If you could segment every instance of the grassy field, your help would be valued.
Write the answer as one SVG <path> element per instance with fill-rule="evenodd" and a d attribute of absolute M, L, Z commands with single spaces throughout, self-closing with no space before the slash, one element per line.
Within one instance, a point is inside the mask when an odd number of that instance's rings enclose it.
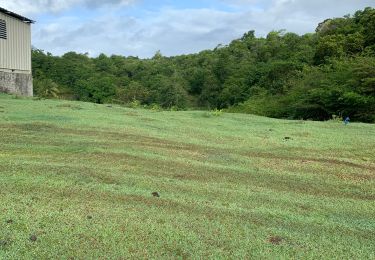
<path fill-rule="evenodd" d="M 208 112 L 164 112 L 64 101 L 22 99 L 0 94 L 0 259 L 124 259 L 131 258 L 206 259 L 210 258 L 313 259 L 375 259 L 375 125 L 353 123 L 346 127 L 341 122 L 316 122 L 277 120 L 242 114 L 224 114 L 216 116 Z M 153 196 L 156 191 L 160 197 Z"/>

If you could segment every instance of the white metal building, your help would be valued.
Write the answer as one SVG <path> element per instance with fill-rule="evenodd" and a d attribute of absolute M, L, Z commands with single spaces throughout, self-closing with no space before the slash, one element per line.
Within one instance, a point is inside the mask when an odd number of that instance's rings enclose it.
<path fill-rule="evenodd" d="M 31 28 L 32 20 L 12 12 L 0 7 L 0 91 L 17 94 L 31 96 L 33 95 L 32 83 L 31 52 Z"/>

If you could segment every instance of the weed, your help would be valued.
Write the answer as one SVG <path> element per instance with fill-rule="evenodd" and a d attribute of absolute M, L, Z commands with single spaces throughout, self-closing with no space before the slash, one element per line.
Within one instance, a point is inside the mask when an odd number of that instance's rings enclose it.
<path fill-rule="evenodd" d="M 335 122 L 343 122 L 344 119 L 343 118 L 340 114 L 339 116 L 337 115 L 332 115 L 332 119 L 331 120 Z"/>
<path fill-rule="evenodd" d="M 171 106 L 169 110 L 172 111 L 179 111 L 180 110 L 179 107 L 175 106 L 172 106 L 172 108 Z"/>
<path fill-rule="evenodd" d="M 216 108 L 217 109 L 215 109 L 211 111 L 211 115 L 216 116 L 214 117 L 219 117 L 223 115 L 223 111 L 221 108 L 220 110 Z"/>
<path fill-rule="evenodd" d="M 151 111 L 153 111 L 157 112 L 162 111 L 162 109 L 160 105 L 156 104 L 153 104 L 149 107 Z"/>
<path fill-rule="evenodd" d="M 130 107 L 136 109 L 136 108 L 140 108 L 141 106 L 141 102 L 135 99 L 129 104 Z"/>
<path fill-rule="evenodd" d="M 223 110 L 216 109 L 209 111 L 205 111 L 202 115 L 202 117 L 209 118 L 214 117 L 218 117 L 222 116 L 224 112 Z"/>

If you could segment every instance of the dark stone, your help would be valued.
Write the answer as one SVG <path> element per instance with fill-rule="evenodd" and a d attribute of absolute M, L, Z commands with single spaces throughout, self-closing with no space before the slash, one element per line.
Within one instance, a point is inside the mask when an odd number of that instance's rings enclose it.
<path fill-rule="evenodd" d="M 152 192 L 152 196 L 156 197 L 160 197 L 159 193 L 157 192 Z"/>
<path fill-rule="evenodd" d="M 29 239 L 31 239 L 29 240 L 33 242 L 37 241 L 37 236 L 35 235 L 31 235 Z"/>

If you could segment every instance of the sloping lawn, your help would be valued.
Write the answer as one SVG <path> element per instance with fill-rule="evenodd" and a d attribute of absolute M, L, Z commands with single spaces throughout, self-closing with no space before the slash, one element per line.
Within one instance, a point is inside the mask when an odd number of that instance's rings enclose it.
<path fill-rule="evenodd" d="M 375 125 L 354 123 L 346 126 L 339 122 L 314 122 L 278 120 L 239 114 L 214 114 L 199 111 L 179 112 L 164 112 L 64 101 L 22 99 L 0 94 L 0 259 L 88 259 L 169 258 L 192 259 L 225 258 L 242 259 L 247 258 L 278 259 L 283 258 L 306 259 L 375 259 Z"/>

